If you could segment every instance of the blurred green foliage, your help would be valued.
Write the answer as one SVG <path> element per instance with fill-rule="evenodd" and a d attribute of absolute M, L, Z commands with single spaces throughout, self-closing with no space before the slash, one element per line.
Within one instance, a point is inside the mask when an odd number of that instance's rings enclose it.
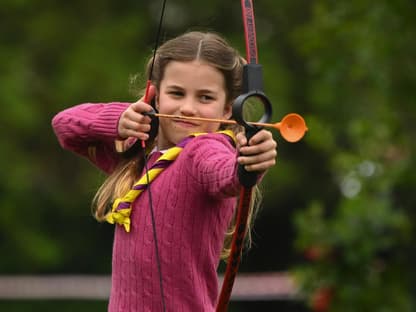
<path fill-rule="evenodd" d="M 331 289 L 331 311 L 410 311 L 414 307 L 412 293 L 415 287 L 415 276 L 412 263 L 416 260 L 414 229 L 416 196 L 414 190 L 416 183 L 415 163 L 416 115 L 416 24 L 415 2 L 408 0 L 387 1 L 265 0 L 254 2 L 258 35 L 259 57 L 264 69 L 266 92 L 273 102 L 275 122 L 291 111 L 304 115 L 310 129 L 303 141 L 292 145 L 283 141 L 278 133 L 274 133 L 279 143 L 278 165 L 269 172 L 264 182 L 265 202 L 255 228 L 255 247 L 245 258 L 241 269 L 248 271 L 293 270 L 309 303 L 313 303 L 314 296 L 323 286 Z M 2 106 L 0 140 L 2 144 L 0 191 L 0 246 L 5 255 L 0 258 L 0 274 L 83 273 L 110 273 L 112 226 L 96 223 L 90 215 L 90 201 L 103 176 L 86 161 L 60 149 L 50 126 L 53 115 L 66 107 L 85 102 L 133 101 L 137 98 L 129 81 L 136 76 L 141 83 L 145 59 L 152 52 L 160 10 L 160 1 L 69 1 L 3 0 L 0 10 L 0 93 Z M 244 54 L 240 4 L 236 2 L 215 0 L 202 3 L 179 0 L 167 1 L 162 40 L 191 29 L 215 30 L 223 34 Z M 313 250 L 325 251 L 322 257 L 304 259 L 302 255 Z"/>
<path fill-rule="evenodd" d="M 415 277 L 411 263 L 415 260 L 414 245 L 415 194 L 410 190 L 415 186 L 414 156 L 415 123 L 411 121 L 416 115 L 414 106 L 415 100 L 416 64 L 415 59 L 416 45 L 413 39 L 415 27 L 414 14 L 415 5 L 409 1 L 377 1 L 353 1 L 337 3 L 329 1 L 316 1 L 312 7 L 308 23 L 296 29 L 293 37 L 300 53 L 304 57 L 309 81 L 306 96 L 316 110 L 310 120 L 311 132 L 307 140 L 311 148 L 324 153 L 326 162 L 319 164 L 330 172 L 331 180 L 317 182 L 323 188 L 328 187 L 328 183 L 335 184 L 337 195 L 326 199 L 319 194 L 307 204 L 307 209 L 296 212 L 295 222 L 297 235 L 295 245 L 299 251 L 303 252 L 307 261 L 293 268 L 299 282 L 312 307 L 317 311 L 414 311 L 412 293 Z"/>

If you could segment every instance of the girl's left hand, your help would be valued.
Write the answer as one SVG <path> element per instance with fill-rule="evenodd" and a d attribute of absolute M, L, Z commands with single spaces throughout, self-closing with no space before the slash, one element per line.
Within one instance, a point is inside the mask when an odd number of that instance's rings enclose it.
<path fill-rule="evenodd" d="M 247 144 L 247 140 L 244 134 L 242 133 L 237 134 L 237 147 L 240 153 L 240 155 L 237 160 L 239 164 L 244 165 L 245 170 L 250 171 L 263 172 L 275 165 L 276 161 L 277 151 L 276 149 L 277 145 L 276 141 L 274 140 L 271 132 L 263 129 L 254 135 Z"/>

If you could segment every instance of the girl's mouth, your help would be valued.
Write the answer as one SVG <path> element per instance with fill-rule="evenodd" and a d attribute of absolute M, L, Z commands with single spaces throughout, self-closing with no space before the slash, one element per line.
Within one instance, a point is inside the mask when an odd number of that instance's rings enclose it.
<path fill-rule="evenodd" d="M 174 119 L 173 121 L 175 125 L 179 126 L 180 127 L 189 128 L 193 128 L 198 126 L 198 125 L 192 122 L 186 120 L 178 119 Z"/>

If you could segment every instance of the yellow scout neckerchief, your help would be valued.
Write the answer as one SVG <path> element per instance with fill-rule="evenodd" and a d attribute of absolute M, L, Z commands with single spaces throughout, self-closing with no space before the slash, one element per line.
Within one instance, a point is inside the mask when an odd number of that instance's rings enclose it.
<path fill-rule="evenodd" d="M 157 159 L 148 171 L 148 173 L 144 174 L 133 186 L 131 190 L 122 198 L 118 198 L 114 201 L 111 212 L 107 214 L 106 221 L 112 224 L 116 223 L 123 226 L 126 232 L 130 232 L 130 226 L 131 222 L 130 217 L 132 206 L 132 204 L 156 177 L 175 160 L 188 142 L 193 138 L 197 136 L 207 134 L 205 133 L 194 133 L 180 142 L 179 144 L 169 149 Z M 217 132 L 229 136 L 235 143 L 235 136 L 231 129 Z"/>

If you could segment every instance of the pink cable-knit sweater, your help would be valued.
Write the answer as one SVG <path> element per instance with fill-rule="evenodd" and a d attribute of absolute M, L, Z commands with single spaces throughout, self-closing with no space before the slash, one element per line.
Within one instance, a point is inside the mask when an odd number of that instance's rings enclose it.
<path fill-rule="evenodd" d="M 218 295 L 217 270 L 225 232 L 232 217 L 239 185 L 236 173 L 236 150 L 223 134 L 208 134 L 194 138 L 189 142 L 175 161 L 151 183 L 151 189 L 161 262 L 162 282 L 167 311 L 214 311 Z M 112 285 L 108 310 L 112 312 L 145 311 L 162 311 L 162 304 L 150 213 L 148 192 L 146 191 L 133 203 L 131 232 L 127 234 L 121 226 L 116 225 L 113 249 L 112 272 Z M 110 174 L 119 160 L 119 156 L 114 150 L 114 141 L 117 137 L 117 126 L 120 115 L 130 104 L 117 102 L 105 104 L 82 104 L 60 112 L 53 118 L 52 125 L 62 147 L 88 158 L 88 147 L 96 146 L 96 156 L 90 160 L 103 171 Z"/>

